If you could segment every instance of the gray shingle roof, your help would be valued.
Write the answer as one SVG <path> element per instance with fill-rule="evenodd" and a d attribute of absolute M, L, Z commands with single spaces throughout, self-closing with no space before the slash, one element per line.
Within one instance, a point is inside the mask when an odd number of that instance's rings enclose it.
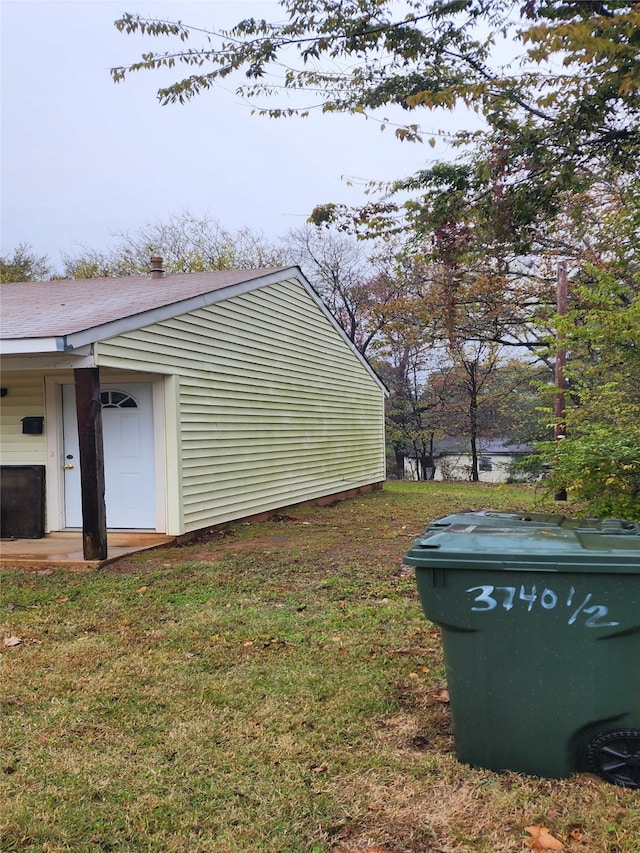
<path fill-rule="evenodd" d="M 280 271 L 291 270 L 290 266 L 252 270 L 230 270 L 172 275 L 156 279 L 146 275 L 110 278 L 13 283 L 2 284 L 0 288 L 0 338 L 7 339 L 40 338 L 69 335 L 209 293 L 272 275 Z"/>
<path fill-rule="evenodd" d="M 489 438 L 479 437 L 477 441 L 477 448 L 479 453 L 486 454 L 498 454 L 531 453 L 535 452 L 536 448 L 530 445 L 515 443 L 503 438 Z M 470 447 L 469 440 L 464 438 L 448 438 L 434 442 L 434 455 L 453 454 L 470 452 Z"/>
<path fill-rule="evenodd" d="M 536 449 L 533 445 L 514 443 L 504 438 L 488 438 L 480 437 L 477 441 L 477 451 L 483 455 L 506 455 L 535 453 Z M 443 456 L 469 454 L 470 450 L 469 439 L 460 437 L 452 437 L 434 440 L 434 458 L 439 458 Z M 409 452 L 407 456 L 414 457 L 413 452 Z"/>

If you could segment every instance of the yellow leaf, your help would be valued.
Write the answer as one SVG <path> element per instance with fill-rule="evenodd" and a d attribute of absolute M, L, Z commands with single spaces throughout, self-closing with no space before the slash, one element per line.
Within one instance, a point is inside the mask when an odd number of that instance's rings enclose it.
<path fill-rule="evenodd" d="M 534 851 L 546 851 L 548 850 L 559 851 L 563 850 L 564 845 L 557 839 L 548 832 L 547 828 L 540 825 L 533 825 L 525 828 L 525 831 L 531 834 L 532 838 L 525 840 L 525 845 Z"/>

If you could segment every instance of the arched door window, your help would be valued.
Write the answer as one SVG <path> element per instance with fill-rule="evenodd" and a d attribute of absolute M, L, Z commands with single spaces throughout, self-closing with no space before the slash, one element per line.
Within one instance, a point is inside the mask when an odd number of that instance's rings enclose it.
<path fill-rule="evenodd" d="M 121 391 L 109 390 L 101 393 L 102 408 L 138 408 L 136 401 L 129 395 Z"/>

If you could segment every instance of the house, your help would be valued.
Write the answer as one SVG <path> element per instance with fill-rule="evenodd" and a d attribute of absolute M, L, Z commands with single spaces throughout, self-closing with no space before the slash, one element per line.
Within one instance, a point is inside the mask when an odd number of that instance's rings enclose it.
<path fill-rule="evenodd" d="M 507 439 L 497 439 L 479 438 L 477 444 L 478 456 L 479 482 L 496 483 L 504 482 L 510 477 L 510 464 L 519 457 L 536 452 L 536 447 L 527 444 L 512 443 Z M 434 441 L 433 458 L 435 464 L 432 479 L 439 481 L 469 481 L 471 477 L 472 463 L 469 440 L 464 438 L 446 438 Z M 404 458 L 404 478 L 417 480 L 417 461 L 415 455 L 409 454 Z"/>
<path fill-rule="evenodd" d="M 385 387 L 330 314 L 298 267 L 164 275 L 161 258 L 154 258 L 150 276 L 2 284 L 1 291 L 2 392 L 0 424 L 4 535 L 39 537 L 50 532 L 83 529 L 84 558 L 100 559 L 106 548 L 106 530 L 156 531 L 180 537 L 230 521 L 295 504 L 382 485 L 385 469 L 384 422 Z"/>

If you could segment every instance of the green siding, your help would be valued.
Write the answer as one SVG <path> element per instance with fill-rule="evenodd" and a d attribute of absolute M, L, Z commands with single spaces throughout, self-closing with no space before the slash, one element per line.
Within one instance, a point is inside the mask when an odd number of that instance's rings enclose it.
<path fill-rule="evenodd" d="M 299 281 L 286 281 L 248 293 L 99 344 L 97 357 L 99 365 L 179 374 L 181 483 L 184 532 L 258 512 L 384 480 L 383 391 Z"/>

